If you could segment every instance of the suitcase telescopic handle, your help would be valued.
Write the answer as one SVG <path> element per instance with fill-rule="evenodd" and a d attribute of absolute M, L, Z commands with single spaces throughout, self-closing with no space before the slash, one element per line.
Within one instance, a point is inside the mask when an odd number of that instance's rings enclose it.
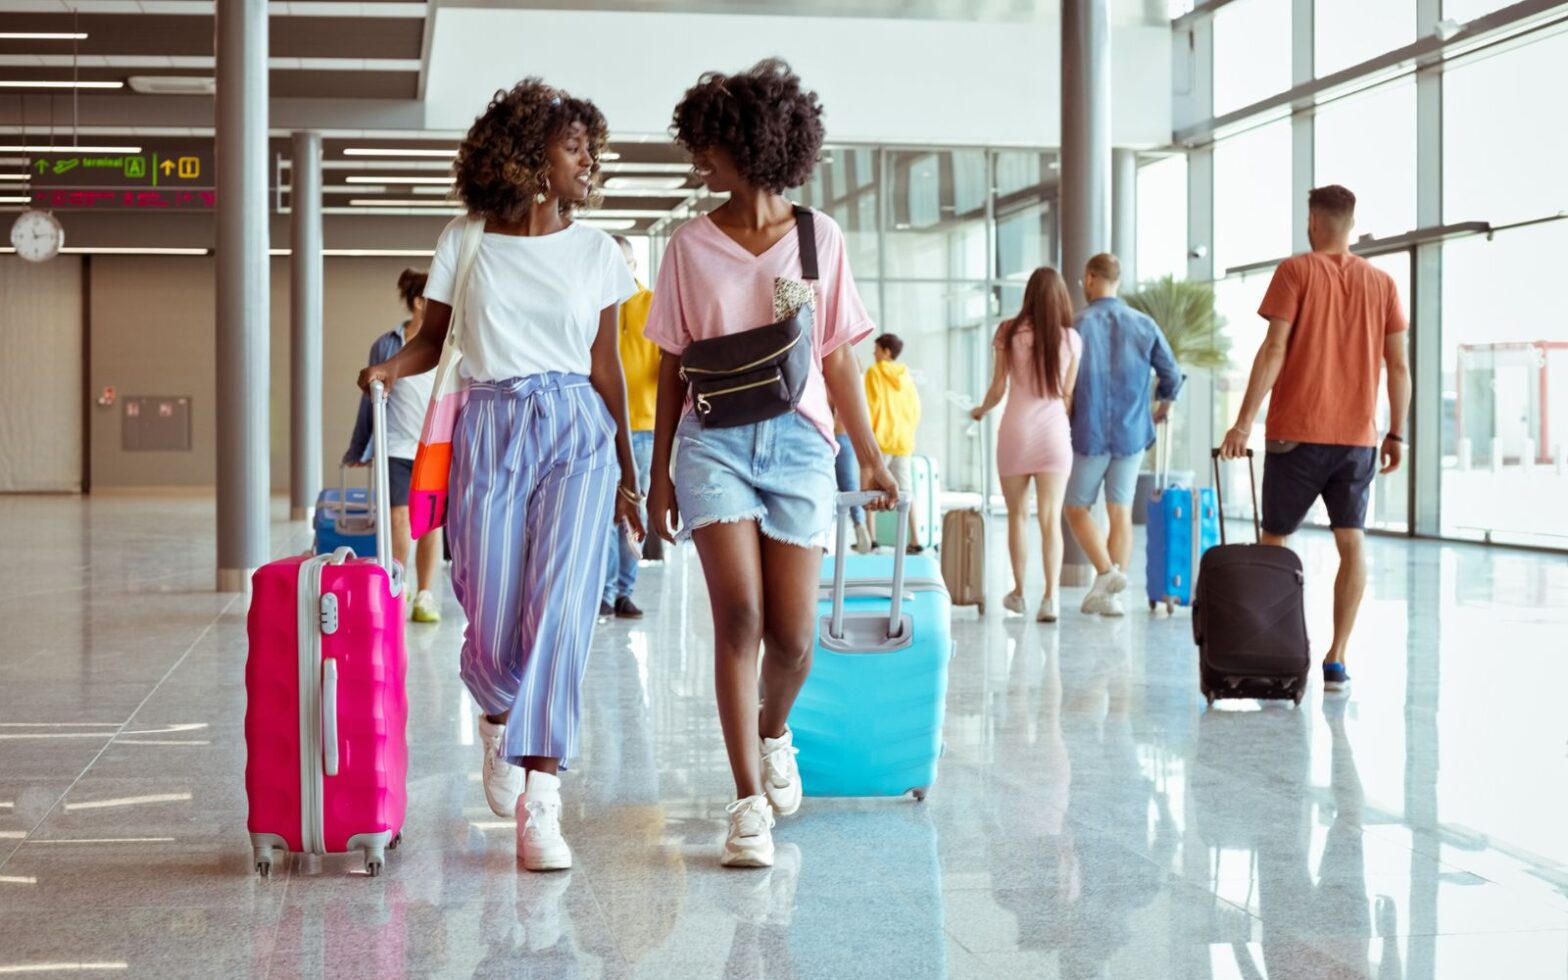
<path fill-rule="evenodd" d="M 392 556 L 389 488 L 389 464 L 387 450 L 386 414 L 388 397 L 381 381 L 373 380 L 371 385 L 373 452 L 373 486 L 372 495 L 375 512 L 375 535 L 376 557 L 395 584 L 397 577 Z"/>
<path fill-rule="evenodd" d="M 1221 545 L 1227 544 L 1225 529 L 1221 467 L 1221 450 L 1215 447 L 1211 452 L 1215 478 L 1216 502 Z M 1260 510 L 1253 459 L 1254 451 L 1249 448 L 1245 450 L 1252 505 L 1252 512 L 1256 543 L 1261 544 L 1261 531 Z"/>
<path fill-rule="evenodd" d="M 846 563 L 844 559 L 849 549 L 849 515 L 853 508 L 870 505 L 884 499 L 884 494 L 877 491 L 839 493 L 835 498 L 836 520 L 836 540 L 830 636 L 836 640 L 844 637 L 844 607 L 846 588 Z M 900 497 L 896 504 L 898 519 L 888 633 L 889 638 L 897 637 L 901 629 L 901 610 L 905 573 L 905 555 L 908 543 L 908 516 L 912 502 L 908 497 Z"/>

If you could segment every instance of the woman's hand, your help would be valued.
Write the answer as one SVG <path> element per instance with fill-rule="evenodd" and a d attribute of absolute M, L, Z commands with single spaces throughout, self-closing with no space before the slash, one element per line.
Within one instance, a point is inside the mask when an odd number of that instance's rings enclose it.
<path fill-rule="evenodd" d="M 881 500 L 868 505 L 869 511 L 894 510 L 901 494 L 897 482 L 885 464 L 879 462 L 873 466 L 861 466 L 862 490 L 880 492 L 883 496 Z"/>
<path fill-rule="evenodd" d="M 971 410 L 969 414 L 972 420 L 977 422 L 983 420 L 987 414 L 987 411 L 981 406 L 977 406 Z"/>
<path fill-rule="evenodd" d="M 359 374 L 357 384 L 368 395 L 371 390 L 372 381 L 381 381 L 385 393 L 390 395 L 396 380 L 397 374 L 390 361 L 364 368 Z"/>
<path fill-rule="evenodd" d="M 634 502 L 618 490 L 616 497 L 615 518 L 617 526 L 625 526 L 634 541 L 640 544 L 645 538 L 646 533 L 641 514 L 641 508 L 639 503 Z"/>
<path fill-rule="evenodd" d="M 679 512 L 672 482 L 668 475 L 659 473 L 655 467 L 647 503 L 649 519 L 652 531 L 669 544 L 676 544 L 675 530 L 679 525 Z"/>

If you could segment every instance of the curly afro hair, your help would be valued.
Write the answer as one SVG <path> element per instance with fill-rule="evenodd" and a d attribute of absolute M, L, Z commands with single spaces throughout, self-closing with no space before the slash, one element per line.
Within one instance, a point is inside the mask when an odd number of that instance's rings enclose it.
<path fill-rule="evenodd" d="M 804 90 L 800 79 L 783 60 L 769 59 L 742 73 L 731 75 L 714 72 L 705 74 L 688 90 L 675 110 L 672 127 L 676 140 L 690 151 L 720 148 L 732 155 L 740 174 L 751 186 L 777 193 L 806 184 L 816 164 L 824 141 L 823 110 L 815 92 Z"/>
<path fill-rule="evenodd" d="M 594 160 L 595 174 L 609 137 L 605 117 L 594 104 L 546 85 L 540 78 L 527 78 L 509 90 L 498 91 L 483 114 L 477 117 L 459 149 L 454 168 L 456 194 L 472 213 L 504 221 L 520 221 L 531 208 L 534 196 L 546 187 L 549 147 L 575 123 L 583 123 Z M 586 202 L 562 202 L 563 213 L 596 203 L 591 199 Z"/>

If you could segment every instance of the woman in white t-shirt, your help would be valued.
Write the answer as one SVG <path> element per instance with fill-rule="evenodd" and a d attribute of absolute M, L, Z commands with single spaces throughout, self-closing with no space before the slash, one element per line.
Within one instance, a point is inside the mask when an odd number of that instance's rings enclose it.
<path fill-rule="evenodd" d="M 608 235 L 571 219 L 591 198 L 608 132 L 604 117 L 594 105 L 530 78 L 495 97 L 458 149 L 455 188 L 471 214 L 485 219 L 485 232 L 467 281 L 461 338 L 469 395 L 454 430 L 447 525 L 453 560 L 453 589 L 469 620 L 461 657 L 461 675 L 483 713 L 480 722 L 485 796 L 498 816 L 517 816 L 517 848 L 524 867 L 535 872 L 570 868 L 572 854 L 562 836 L 559 770 L 578 751 L 581 688 L 603 585 L 612 517 L 641 537 L 640 504 L 618 347 L 618 307 L 636 288 L 619 249 Z M 391 360 L 360 373 L 361 388 L 378 379 L 387 385 L 435 367 L 450 323 L 464 217 L 450 223 L 438 242 L 426 288 L 426 322 L 416 338 Z"/>

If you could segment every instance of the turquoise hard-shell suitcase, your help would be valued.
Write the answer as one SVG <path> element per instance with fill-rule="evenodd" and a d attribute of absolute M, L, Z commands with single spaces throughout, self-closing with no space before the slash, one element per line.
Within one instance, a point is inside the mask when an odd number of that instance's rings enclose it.
<path fill-rule="evenodd" d="M 840 494 L 838 555 L 825 558 L 818 610 L 817 642 L 812 670 L 792 710 L 790 722 L 805 794 L 816 796 L 894 796 L 911 793 L 921 800 L 934 782 L 941 749 L 949 664 L 952 653 L 950 602 L 937 560 L 926 556 L 905 556 L 902 539 L 892 555 L 852 555 L 848 550 L 847 507 L 865 501 L 866 494 Z M 835 629 L 835 580 L 842 595 L 842 623 Z M 839 557 L 845 559 L 839 579 Z"/>

